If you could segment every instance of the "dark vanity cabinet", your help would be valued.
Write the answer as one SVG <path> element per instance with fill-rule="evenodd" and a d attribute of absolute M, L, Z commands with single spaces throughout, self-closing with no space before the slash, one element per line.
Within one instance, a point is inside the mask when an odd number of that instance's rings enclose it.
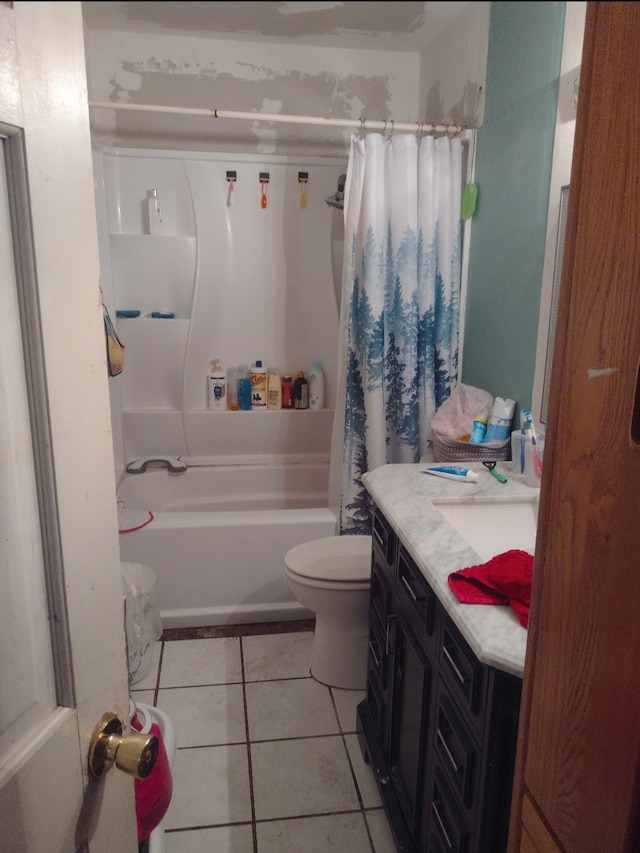
<path fill-rule="evenodd" d="M 379 508 L 373 514 L 373 546 L 369 648 L 366 696 L 358 707 L 358 733 L 364 757 L 373 767 L 399 851 L 410 853 L 502 853 L 506 848 L 520 699 L 521 679 L 480 663 Z"/>

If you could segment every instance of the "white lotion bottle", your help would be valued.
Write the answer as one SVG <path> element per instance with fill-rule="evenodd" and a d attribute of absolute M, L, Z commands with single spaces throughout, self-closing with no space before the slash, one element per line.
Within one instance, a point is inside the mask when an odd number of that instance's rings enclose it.
<path fill-rule="evenodd" d="M 219 411 L 228 409 L 227 382 L 226 375 L 222 367 L 220 358 L 212 360 L 212 369 L 208 379 L 208 409 Z"/>
<path fill-rule="evenodd" d="M 309 374 L 309 409 L 323 409 L 325 404 L 325 382 L 322 367 L 319 361 L 313 361 Z"/>

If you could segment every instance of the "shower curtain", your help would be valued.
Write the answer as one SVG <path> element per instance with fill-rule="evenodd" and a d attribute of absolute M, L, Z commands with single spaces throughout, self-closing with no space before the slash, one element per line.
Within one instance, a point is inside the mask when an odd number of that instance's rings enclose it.
<path fill-rule="evenodd" d="M 332 437 L 331 474 L 332 503 L 339 508 L 339 534 L 369 534 L 371 530 L 371 501 L 361 481 L 362 474 L 386 463 L 415 463 L 427 452 L 430 435 L 430 421 L 457 381 L 462 239 L 461 205 L 462 141 L 458 138 L 424 136 L 370 134 L 352 136 L 347 173 L 344 209 L 345 231 L 336 412 Z"/>

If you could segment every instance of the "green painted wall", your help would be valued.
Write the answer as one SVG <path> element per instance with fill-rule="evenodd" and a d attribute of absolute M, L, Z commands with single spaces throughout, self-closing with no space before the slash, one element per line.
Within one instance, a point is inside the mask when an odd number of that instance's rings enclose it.
<path fill-rule="evenodd" d="M 471 231 L 468 285 L 461 382 L 486 389 L 495 396 L 515 399 L 518 409 L 531 407 L 551 172 L 565 12 L 565 2 L 495 2 L 491 4 L 484 124 L 477 134 L 476 177 L 478 200 Z"/>

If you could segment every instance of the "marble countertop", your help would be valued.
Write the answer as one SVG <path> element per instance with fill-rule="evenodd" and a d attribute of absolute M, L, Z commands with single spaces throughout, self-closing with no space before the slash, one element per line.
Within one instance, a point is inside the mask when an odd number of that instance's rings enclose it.
<path fill-rule="evenodd" d="M 499 462 L 495 467 L 509 479 L 503 484 L 496 480 L 481 463 L 458 463 L 480 473 L 477 483 L 457 482 L 425 474 L 423 470 L 431 463 L 403 464 L 388 464 L 364 474 L 362 480 L 366 488 L 408 550 L 455 624 L 481 662 L 522 678 L 528 631 L 520 625 L 516 614 L 508 604 L 503 606 L 460 603 L 448 585 L 448 575 L 455 571 L 485 562 L 438 510 L 433 501 L 461 499 L 479 501 L 521 498 L 537 498 L 540 490 L 526 485 L 521 475 L 513 473 L 511 462 Z"/>

